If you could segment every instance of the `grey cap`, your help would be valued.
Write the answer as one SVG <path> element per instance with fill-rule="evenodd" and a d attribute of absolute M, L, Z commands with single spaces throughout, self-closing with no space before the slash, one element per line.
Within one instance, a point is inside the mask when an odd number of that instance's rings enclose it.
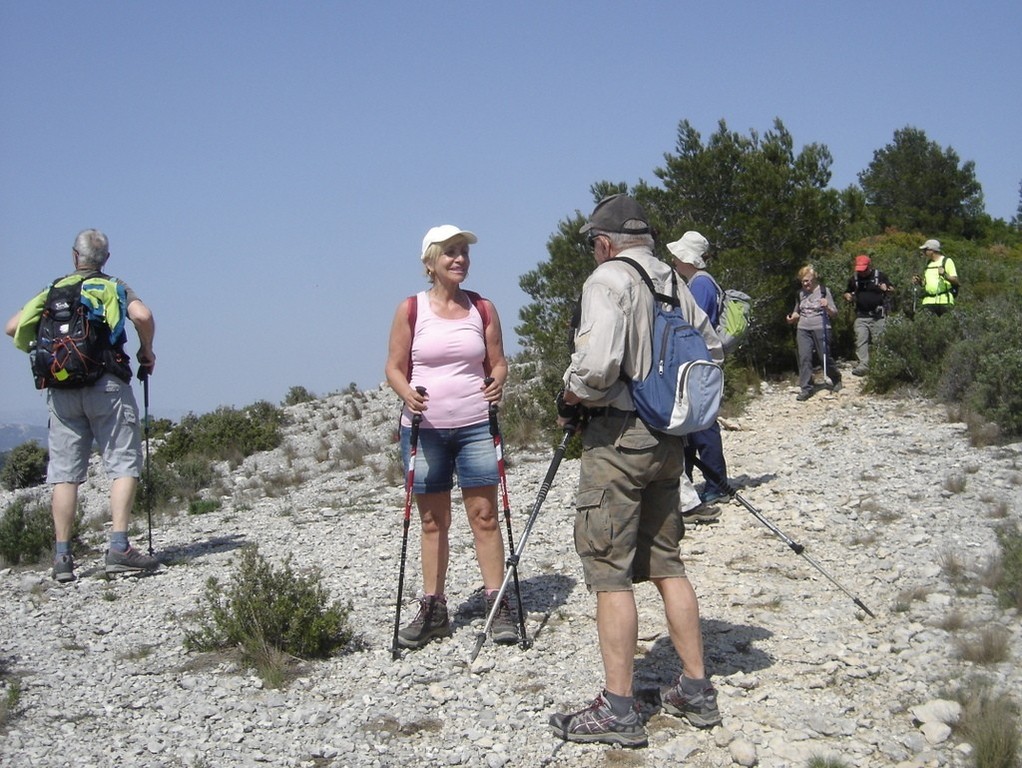
<path fill-rule="evenodd" d="M 585 233 L 591 230 L 627 234 L 650 234 L 650 228 L 646 214 L 641 205 L 630 196 L 623 192 L 603 198 L 596 206 L 588 222 L 581 227 L 580 233 Z"/>
<path fill-rule="evenodd" d="M 941 245 L 939 240 L 933 239 L 928 239 L 919 248 L 919 250 L 930 250 L 938 253 L 942 253 L 941 249 Z"/>

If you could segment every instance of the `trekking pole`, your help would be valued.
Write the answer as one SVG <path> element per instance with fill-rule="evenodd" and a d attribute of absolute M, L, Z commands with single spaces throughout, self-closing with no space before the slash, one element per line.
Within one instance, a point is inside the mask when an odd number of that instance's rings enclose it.
<path fill-rule="evenodd" d="M 827 370 L 828 348 L 828 322 L 829 318 L 827 310 L 826 292 L 826 288 L 822 280 L 817 280 L 821 294 L 822 313 L 822 324 L 823 328 L 822 335 L 822 365 L 823 375 L 825 382 L 829 379 Z"/>
<path fill-rule="evenodd" d="M 718 485 L 726 491 L 729 496 L 734 498 L 758 520 L 782 540 L 794 552 L 804 558 L 836 587 L 843 592 L 861 609 L 872 618 L 876 618 L 875 614 L 857 597 L 844 587 L 817 562 L 804 551 L 804 546 L 794 541 L 781 530 L 743 497 L 736 489 L 729 485 L 726 478 L 721 479 L 718 474 L 704 464 L 699 458 L 695 458 L 694 463 L 704 473 L 715 479 Z"/>
<path fill-rule="evenodd" d="M 405 572 L 407 545 L 413 496 L 414 472 L 420 423 L 422 418 L 421 412 L 412 415 L 409 461 L 406 473 L 404 510 L 403 517 L 403 528 L 399 576 L 392 646 L 392 660 L 397 660 L 400 655 L 399 640 L 400 618 Z M 424 387 L 419 386 L 414 389 L 423 396 L 427 393 Z"/>
<path fill-rule="evenodd" d="M 153 492 L 151 476 L 150 449 L 149 437 L 150 433 L 149 400 L 149 366 L 140 365 L 137 376 L 141 380 L 143 387 L 144 417 L 145 467 L 145 500 L 148 528 L 148 555 L 153 556 L 154 552 L 152 538 L 152 507 L 153 501 L 152 496 Z"/>
<path fill-rule="evenodd" d="M 538 495 L 523 531 L 517 548 L 507 560 L 516 569 L 538 514 L 552 483 L 567 447 L 569 441 L 577 428 L 577 423 L 570 423 L 564 426 L 564 435 L 554 454 L 550 465 L 540 487 Z M 476 659 L 485 641 L 511 577 L 515 570 L 508 570 L 486 622 L 481 632 L 477 635 L 475 645 L 470 657 L 470 662 Z"/>
<path fill-rule="evenodd" d="M 501 498 L 508 539 L 508 552 L 514 552 L 514 544 L 506 479 L 506 466 L 503 454 L 503 443 L 497 420 L 498 407 L 496 403 L 490 403 L 488 410 L 490 432 L 493 439 L 496 455 L 501 494 Z M 512 569 L 513 575 L 519 621 L 520 646 L 523 650 L 528 648 L 529 644 L 526 634 L 525 619 L 516 560 L 509 557 L 506 562 L 506 566 Z M 492 378 L 488 377 L 484 380 L 487 385 L 492 382 Z"/>

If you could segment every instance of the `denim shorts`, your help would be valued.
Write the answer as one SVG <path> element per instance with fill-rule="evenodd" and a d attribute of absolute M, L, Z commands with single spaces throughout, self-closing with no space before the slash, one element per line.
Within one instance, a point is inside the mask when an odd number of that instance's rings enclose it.
<path fill-rule="evenodd" d="M 453 488 L 453 475 L 457 474 L 459 488 L 475 488 L 496 485 L 499 481 L 496 454 L 488 422 L 475 425 L 450 429 L 420 428 L 418 435 L 418 443 L 414 471 L 413 494 L 448 492 Z M 402 459 L 406 472 L 409 465 L 411 428 L 402 426 L 400 432 Z"/>
<path fill-rule="evenodd" d="M 85 481 L 93 443 L 97 444 L 109 479 L 139 477 L 142 463 L 140 425 L 138 409 L 130 383 L 125 383 L 115 376 L 107 374 L 92 386 L 76 389 L 47 389 L 50 414 L 48 440 L 49 446 L 48 483 L 80 483 Z"/>

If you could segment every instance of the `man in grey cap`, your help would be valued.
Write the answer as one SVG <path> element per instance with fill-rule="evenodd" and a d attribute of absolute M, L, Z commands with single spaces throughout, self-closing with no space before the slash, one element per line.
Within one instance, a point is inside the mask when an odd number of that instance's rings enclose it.
<path fill-rule="evenodd" d="M 646 746 L 648 738 L 634 701 L 633 671 L 639 625 L 632 584 L 652 580 L 663 600 L 669 634 L 682 663 L 683 675 L 661 694 L 665 712 L 684 717 L 700 728 L 720 723 L 715 691 L 706 678 L 697 599 L 677 549 L 684 528 L 678 503 L 679 483 L 684 481 L 684 438 L 651 431 L 637 416 L 627 381 L 643 380 L 652 365 L 653 296 L 635 269 L 620 258 L 631 258 L 645 270 L 659 293 L 671 294 L 673 269 L 655 257 L 648 219 L 642 207 L 628 195 L 618 194 L 602 199 L 580 232 L 587 234 L 597 266 L 583 286 L 580 321 L 574 337 L 575 348 L 564 376 L 564 389 L 558 400 L 561 427 L 572 422 L 580 405 L 590 414 L 584 433 L 574 537 L 588 589 L 596 594 L 597 630 L 605 674 L 604 688 L 587 709 L 550 715 L 553 733 L 568 741 L 609 743 L 632 747 Z M 683 283 L 675 280 L 681 310 L 705 339 L 715 361 L 723 360 L 719 338 Z"/>
<path fill-rule="evenodd" d="M 914 285 L 921 286 L 925 295 L 921 301 L 922 307 L 940 316 L 954 306 L 959 286 L 959 280 L 954 261 L 943 255 L 940 242 L 935 239 L 928 239 L 918 248 L 928 260 L 922 275 L 916 274 L 912 278 Z"/>

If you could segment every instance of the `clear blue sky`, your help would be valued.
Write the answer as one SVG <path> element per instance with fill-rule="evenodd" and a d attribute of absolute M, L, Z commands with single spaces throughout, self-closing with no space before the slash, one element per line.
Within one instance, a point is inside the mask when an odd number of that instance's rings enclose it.
<path fill-rule="evenodd" d="M 546 243 L 564 217 L 591 210 L 590 185 L 596 181 L 655 181 L 653 171 L 674 148 L 678 123 L 686 118 L 707 138 L 722 118 L 738 132 L 767 131 L 781 117 L 797 143 L 823 142 L 834 156 L 832 186 L 847 188 L 897 130 L 911 124 L 975 164 L 990 215 L 1009 220 L 1016 212 L 1022 175 L 1022 5 L 1016 0 L 970 4 L 955 2 L 386 2 L 68 2 L 0 0 L 0 257 L 4 266 L 3 320 L 54 277 L 69 270 L 72 238 L 85 227 L 102 228 L 112 241 L 109 271 L 130 283 L 156 314 L 158 364 L 151 388 L 151 411 L 172 418 L 265 399 L 278 403 L 293 384 L 320 394 L 381 383 L 390 320 L 400 299 L 424 286 L 418 256 L 422 235 L 432 224 L 453 223 L 478 233 L 468 285 L 493 299 L 502 317 L 508 351 L 516 351 L 520 276 L 547 258 Z M 0 345 L 0 420 L 45 421 L 45 404 L 30 382 L 26 358 L 7 341 Z"/>

